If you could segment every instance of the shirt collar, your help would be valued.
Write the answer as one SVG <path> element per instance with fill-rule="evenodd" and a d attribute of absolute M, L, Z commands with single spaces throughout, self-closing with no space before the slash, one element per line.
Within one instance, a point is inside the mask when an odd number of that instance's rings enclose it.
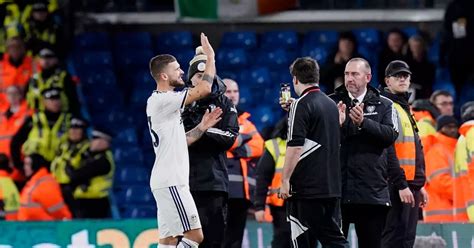
<path fill-rule="evenodd" d="M 303 91 L 301 95 L 303 96 L 304 95 L 309 92 L 316 91 L 318 91 L 320 89 L 319 86 L 315 86 L 317 85 L 313 86 L 307 88 Z"/>
<path fill-rule="evenodd" d="M 358 102 L 361 103 L 362 103 L 364 98 L 365 98 L 365 96 L 367 93 L 367 86 L 364 90 L 364 92 L 358 97 L 357 98 Z M 355 96 L 354 98 L 350 92 L 348 93 L 350 94 L 348 94 L 351 100 L 354 100 L 355 98 Z"/>

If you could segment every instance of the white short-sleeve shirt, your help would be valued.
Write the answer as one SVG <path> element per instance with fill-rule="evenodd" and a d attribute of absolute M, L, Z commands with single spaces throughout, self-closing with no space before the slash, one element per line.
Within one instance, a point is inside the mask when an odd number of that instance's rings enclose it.
<path fill-rule="evenodd" d="M 185 100 L 187 95 L 187 89 L 179 92 L 170 91 L 164 92 L 154 91 L 148 99 L 146 110 L 152 143 L 155 153 L 155 160 L 150 180 L 150 188 L 156 189 L 173 186 L 189 184 L 189 159 L 185 131 L 181 118 L 181 113 L 184 107 Z"/>

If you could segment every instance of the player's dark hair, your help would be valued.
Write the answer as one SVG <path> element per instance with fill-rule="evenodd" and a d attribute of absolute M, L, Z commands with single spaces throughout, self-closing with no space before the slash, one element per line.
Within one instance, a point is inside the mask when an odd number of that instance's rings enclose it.
<path fill-rule="evenodd" d="M 301 57 L 303 58 L 298 58 L 294 61 L 290 67 L 290 72 L 292 76 L 295 76 L 298 81 L 303 84 L 312 84 L 319 83 L 320 74 L 319 73 L 319 66 L 317 62 L 317 61 L 310 57 Z"/>
<path fill-rule="evenodd" d="M 154 57 L 150 60 L 149 65 L 150 72 L 152 76 L 156 81 L 158 78 L 158 74 L 162 72 L 165 67 L 169 64 L 177 60 L 176 59 L 174 56 L 167 54 L 161 54 L 163 55 L 158 55 Z"/>

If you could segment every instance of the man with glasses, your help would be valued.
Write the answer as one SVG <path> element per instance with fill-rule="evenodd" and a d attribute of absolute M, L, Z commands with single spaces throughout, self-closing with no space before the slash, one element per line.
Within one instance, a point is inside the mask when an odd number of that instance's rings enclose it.
<path fill-rule="evenodd" d="M 419 206 L 424 207 L 427 203 L 427 194 L 423 187 L 425 183 L 425 165 L 423 151 L 417 128 L 415 119 L 410 111 L 408 100 L 410 96 L 408 92 L 411 82 L 411 72 L 408 64 L 400 60 L 396 60 L 389 63 L 385 71 L 385 82 L 387 86 L 381 94 L 393 101 L 393 105 L 397 112 L 398 116 L 398 126 L 400 129 L 398 133 L 398 137 L 394 145 L 396 155 L 399 164 L 405 176 L 406 183 L 404 188 L 390 184 L 390 191 L 392 207 L 389 211 L 387 218 L 382 240 L 382 247 L 413 247 L 416 234 L 416 229 L 419 213 Z"/>
<path fill-rule="evenodd" d="M 436 107 L 439 111 L 441 115 L 446 115 L 453 116 L 454 114 L 454 106 L 453 97 L 448 91 L 444 90 L 435 90 L 430 97 L 430 102 L 436 106 Z"/>

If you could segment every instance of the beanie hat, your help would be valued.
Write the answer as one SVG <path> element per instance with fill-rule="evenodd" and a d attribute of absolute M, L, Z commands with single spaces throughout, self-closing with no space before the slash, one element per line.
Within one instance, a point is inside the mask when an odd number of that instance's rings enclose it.
<path fill-rule="evenodd" d="M 442 115 L 438 117 L 437 120 L 436 130 L 438 131 L 442 129 L 443 127 L 447 125 L 452 124 L 458 125 L 458 121 L 452 116 L 446 115 Z"/>
<path fill-rule="evenodd" d="M 415 111 L 428 111 L 435 120 L 440 114 L 439 111 L 429 100 L 430 99 L 416 99 L 412 104 L 412 110 Z"/>
<path fill-rule="evenodd" d="M 198 46 L 195 51 L 196 53 L 194 57 L 189 63 L 189 67 L 188 72 L 187 79 L 188 83 L 194 75 L 199 72 L 204 72 L 206 68 L 206 65 L 207 57 L 204 53 L 202 46 Z"/>

